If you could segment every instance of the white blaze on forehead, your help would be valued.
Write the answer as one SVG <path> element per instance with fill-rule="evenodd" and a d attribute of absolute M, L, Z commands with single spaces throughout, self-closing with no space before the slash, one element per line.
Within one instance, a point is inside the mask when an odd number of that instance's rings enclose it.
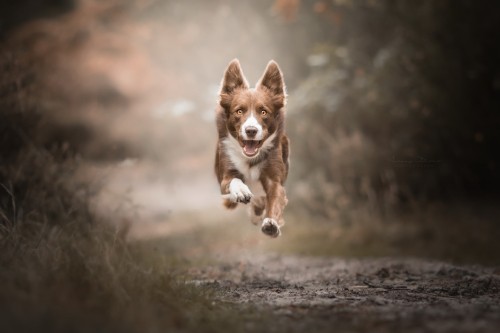
<path fill-rule="evenodd" d="M 262 126 L 254 115 L 254 112 L 252 111 L 248 119 L 242 124 L 241 129 L 241 136 L 242 136 L 244 140 L 251 140 L 249 139 L 256 140 L 262 140 L 263 135 L 263 131 Z M 257 129 L 257 133 L 255 137 L 251 138 L 248 137 L 246 133 L 246 129 L 249 127 L 253 127 Z"/>

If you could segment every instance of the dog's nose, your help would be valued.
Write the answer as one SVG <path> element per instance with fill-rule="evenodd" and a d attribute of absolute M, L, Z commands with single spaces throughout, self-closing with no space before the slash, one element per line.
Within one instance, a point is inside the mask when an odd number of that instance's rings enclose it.
<path fill-rule="evenodd" d="M 258 129 L 256 127 L 250 126 L 245 129 L 245 132 L 249 138 L 254 138 L 256 135 L 258 131 Z"/>

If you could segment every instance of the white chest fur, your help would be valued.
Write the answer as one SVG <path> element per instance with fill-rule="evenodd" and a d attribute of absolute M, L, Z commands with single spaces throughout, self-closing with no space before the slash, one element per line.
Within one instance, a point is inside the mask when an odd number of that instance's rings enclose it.
<path fill-rule="evenodd" d="M 250 167 L 250 159 L 243 154 L 240 146 L 237 140 L 230 136 L 228 136 L 223 142 L 225 150 L 231 162 L 236 169 L 243 175 L 245 182 L 250 188 L 253 194 L 257 195 L 263 192 L 262 186 L 260 180 L 261 171 L 262 167 L 262 162 Z"/>
<path fill-rule="evenodd" d="M 230 136 L 229 136 L 223 140 L 225 151 L 234 167 L 244 176 L 246 181 L 255 181 L 259 180 L 262 166 L 261 163 L 253 166 L 250 166 L 251 159 L 247 157 L 243 154 L 240 146 L 237 140 Z"/>

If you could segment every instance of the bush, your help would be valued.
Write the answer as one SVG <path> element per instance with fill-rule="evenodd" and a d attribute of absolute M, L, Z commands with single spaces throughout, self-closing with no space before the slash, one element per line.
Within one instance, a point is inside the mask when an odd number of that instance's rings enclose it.
<path fill-rule="evenodd" d="M 326 18 L 329 11 L 342 18 L 325 33 L 325 41 L 314 50 L 311 75 L 291 95 L 289 125 L 292 138 L 295 176 L 303 187 L 308 183 L 308 193 L 300 199 L 314 201 L 316 212 L 327 212 L 348 202 L 369 202 L 379 207 L 393 207 L 410 202 L 424 202 L 470 196 L 498 194 L 500 179 L 497 171 L 500 161 L 495 146 L 500 138 L 497 129 L 500 124 L 498 84 L 500 69 L 497 61 L 500 50 L 490 43 L 500 36 L 494 24 L 498 19 L 498 11 L 493 4 L 474 4 L 470 1 L 427 1 L 411 3 L 353 1 L 321 8 Z"/>

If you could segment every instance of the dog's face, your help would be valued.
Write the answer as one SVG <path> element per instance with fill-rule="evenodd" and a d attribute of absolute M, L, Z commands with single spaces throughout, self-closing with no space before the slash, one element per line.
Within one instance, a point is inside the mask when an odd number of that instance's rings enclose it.
<path fill-rule="evenodd" d="M 254 158 L 259 154 L 264 144 L 268 142 L 282 124 L 283 110 L 285 103 L 285 87 L 281 72 L 276 62 L 271 61 L 255 88 L 249 88 L 238 61 L 234 59 L 229 65 L 224 75 L 220 95 L 220 104 L 225 111 L 226 126 L 229 133 L 238 142 L 245 157 Z"/>

